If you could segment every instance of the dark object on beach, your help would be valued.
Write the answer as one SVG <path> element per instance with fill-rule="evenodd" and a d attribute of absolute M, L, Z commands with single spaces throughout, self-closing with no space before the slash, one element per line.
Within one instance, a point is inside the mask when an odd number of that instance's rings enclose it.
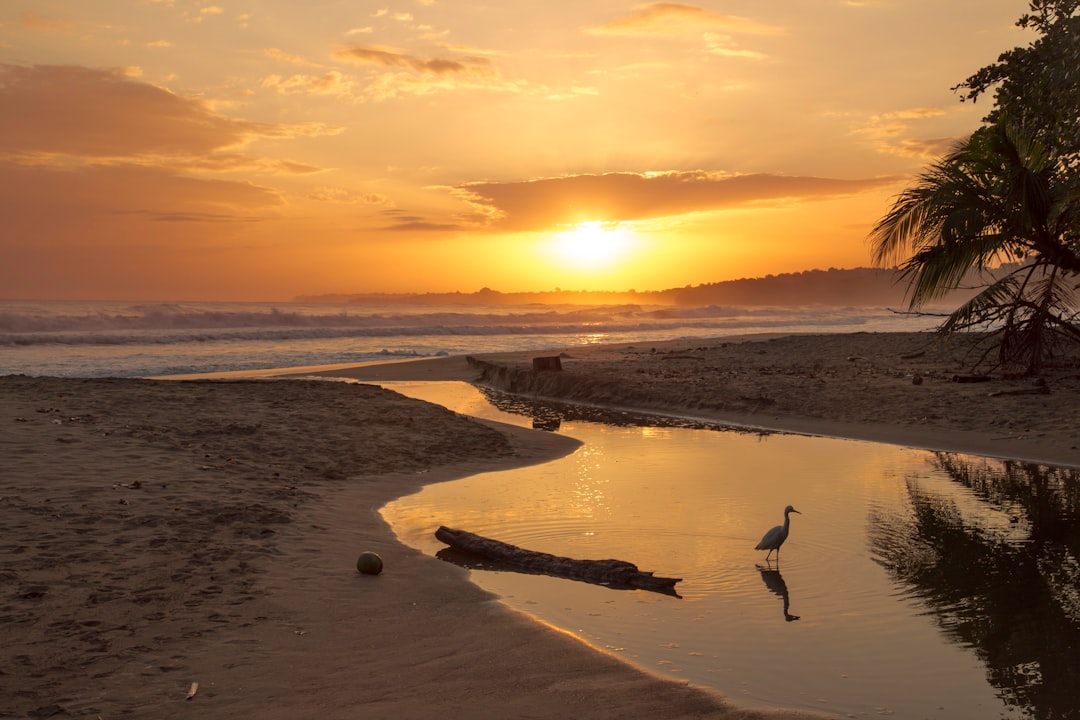
<path fill-rule="evenodd" d="M 954 375 L 951 380 L 955 383 L 970 383 L 989 382 L 992 378 L 986 375 Z"/>
<path fill-rule="evenodd" d="M 921 374 L 916 373 L 912 379 L 912 385 L 921 385 L 923 382 L 923 378 Z"/>
<path fill-rule="evenodd" d="M 537 357 L 533 358 L 532 365 L 534 371 L 562 371 L 561 360 L 560 356 L 546 356 L 544 357 Z"/>
<path fill-rule="evenodd" d="M 678 597 L 673 586 L 682 579 L 655 577 L 652 572 L 641 571 L 632 563 L 613 559 L 599 560 L 579 560 L 529 550 L 464 531 L 440 526 L 435 533 L 435 537 L 452 548 L 492 562 L 497 565 L 496 569 L 505 569 L 583 581 L 615 588 L 648 590 Z"/>
<path fill-rule="evenodd" d="M 377 575 L 381 573 L 384 565 L 382 559 L 377 553 L 370 551 L 363 551 L 359 556 L 356 565 L 358 573 L 370 575 Z"/>

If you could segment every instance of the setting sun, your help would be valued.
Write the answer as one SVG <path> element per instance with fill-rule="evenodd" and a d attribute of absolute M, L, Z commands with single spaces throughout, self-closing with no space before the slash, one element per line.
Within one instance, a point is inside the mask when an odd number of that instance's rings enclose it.
<path fill-rule="evenodd" d="M 632 232 L 625 224 L 594 222 L 581 222 L 567 230 L 557 233 L 552 238 L 551 248 L 558 261 L 575 270 L 606 270 L 626 256 L 631 249 L 632 241 Z"/>
<path fill-rule="evenodd" d="M 332 0 L 214 3 L 197 0 L 8 0 L 0 4 L 0 237 L 0 288 L 4 296 L 22 298 L 262 300 L 326 294 L 454 292 L 487 286 L 510 292 L 555 288 L 657 290 L 822 267 L 855 268 L 871 262 L 866 236 L 905 182 L 944 149 L 976 128 L 987 109 L 960 101 L 950 88 L 1019 40 L 1014 25 L 1022 0 L 981 0 L 964 13 L 947 3 L 912 9 L 907 3 L 717 3 L 604 0 L 589 3 L 343 2 Z M 920 52 L 910 53 L 911 35 L 920 36 Z"/>

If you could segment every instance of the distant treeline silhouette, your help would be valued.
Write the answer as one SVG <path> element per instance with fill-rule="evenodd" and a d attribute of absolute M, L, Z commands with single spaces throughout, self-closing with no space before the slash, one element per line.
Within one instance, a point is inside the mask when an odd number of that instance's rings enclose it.
<path fill-rule="evenodd" d="M 297 302 L 314 302 L 368 304 L 485 305 L 570 304 L 592 305 L 603 304 L 627 304 L 691 306 L 726 305 L 749 306 L 853 306 L 906 307 L 906 283 L 900 280 L 895 270 L 875 268 L 815 270 L 725 281 L 657 291 L 578 291 L 558 289 L 541 292 L 502 292 L 485 287 L 476 292 L 426 293 L 368 293 L 309 295 L 296 297 Z M 947 298 L 944 303 L 961 302 L 965 291 L 956 291 L 957 299 Z"/>

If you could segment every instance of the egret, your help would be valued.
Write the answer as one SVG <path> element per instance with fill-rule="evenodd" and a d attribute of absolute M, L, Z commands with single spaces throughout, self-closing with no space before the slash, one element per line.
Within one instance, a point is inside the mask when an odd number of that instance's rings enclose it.
<path fill-rule="evenodd" d="M 767 562 L 774 549 L 777 554 L 778 561 L 780 548 L 787 538 L 789 534 L 790 522 L 790 513 L 802 514 L 789 504 L 784 511 L 784 523 L 769 530 L 755 548 L 757 550 L 765 549 L 769 551 L 766 558 Z"/>

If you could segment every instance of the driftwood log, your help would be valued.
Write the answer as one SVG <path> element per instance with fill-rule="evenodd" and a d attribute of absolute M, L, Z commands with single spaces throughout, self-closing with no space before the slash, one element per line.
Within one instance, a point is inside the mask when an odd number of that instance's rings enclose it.
<path fill-rule="evenodd" d="M 499 568 L 576 580 L 618 588 L 647 590 L 677 596 L 674 587 L 682 578 L 655 577 L 652 572 L 638 570 L 637 565 L 624 561 L 611 559 L 601 560 L 584 560 L 558 556 L 529 550 L 464 531 L 440 526 L 435 533 L 435 537 L 455 550 L 492 562 Z"/>

